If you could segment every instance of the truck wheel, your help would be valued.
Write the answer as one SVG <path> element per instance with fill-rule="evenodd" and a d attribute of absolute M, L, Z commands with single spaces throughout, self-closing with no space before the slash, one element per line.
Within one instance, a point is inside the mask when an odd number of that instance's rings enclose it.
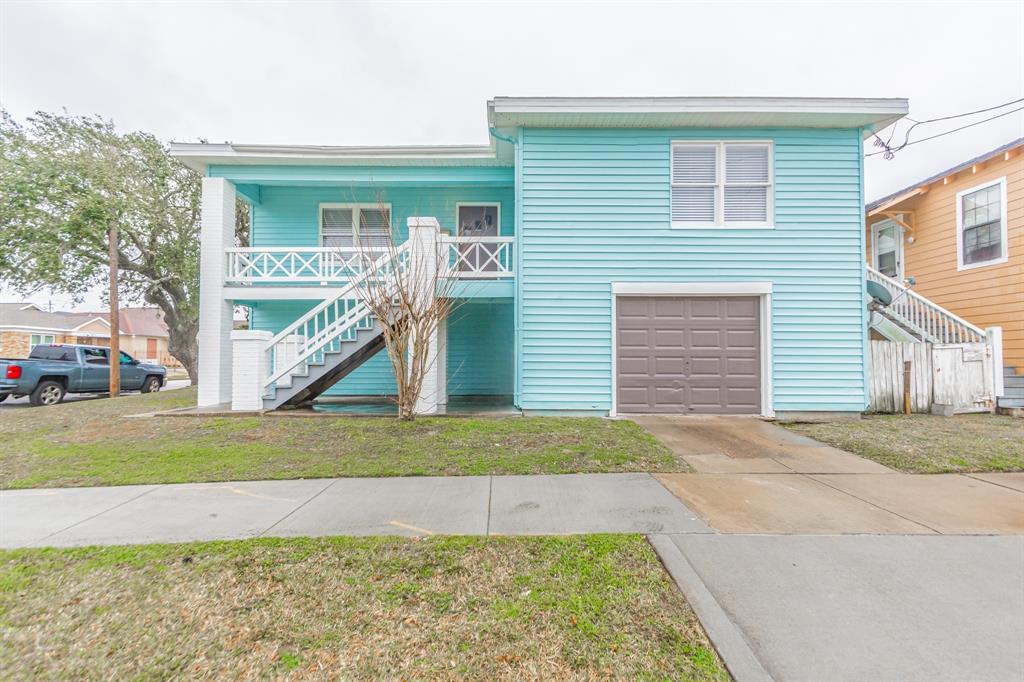
<path fill-rule="evenodd" d="M 65 390 L 62 384 L 54 381 L 42 381 L 30 395 L 30 403 L 34 406 L 45 406 L 58 404 L 62 401 L 65 394 Z"/>
<path fill-rule="evenodd" d="M 4 402 L 10 394 L 4 393 L 5 394 L 0 394 L 0 403 Z"/>
<path fill-rule="evenodd" d="M 159 377 L 153 376 L 147 376 L 142 386 L 141 391 L 143 393 L 157 392 L 160 390 L 162 383 Z"/>

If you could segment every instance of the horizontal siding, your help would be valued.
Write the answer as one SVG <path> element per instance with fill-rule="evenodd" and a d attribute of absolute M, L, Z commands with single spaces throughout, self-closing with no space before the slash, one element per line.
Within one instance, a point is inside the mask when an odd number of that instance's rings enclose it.
<path fill-rule="evenodd" d="M 970 168 L 962 172 L 949 184 L 934 182 L 927 193 L 892 207 L 893 212 L 906 211 L 914 229 L 914 244 L 903 242 L 905 276 L 916 278 L 915 291 L 979 327 L 999 326 L 1003 328 L 1004 361 L 1009 366 L 1015 366 L 1024 372 L 1024 153 L 1018 152 L 1008 160 L 997 158 L 983 164 L 973 173 Z M 1008 259 L 1005 263 L 957 271 L 957 216 L 956 193 L 1006 177 Z M 872 259 L 870 248 L 871 227 L 887 218 L 873 215 L 867 222 L 868 260 Z"/>
<path fill-rule="evenodd" d="M 501 207 L 500 233 L 509 237 L 514 234 L 514 191 L 512 187 L 362 188 L 343 187 L 335 188 L 278 186 L 263 186 L 261 194 L 263 199 L 252 210 L 252 245 L 258 247 L 319 246 L 318 210 L 321 203 L 391 203 L 393 215 L 393 226 L 403 240 L 407 230 L 407 218 L 414 216 L 436 217 L 444 229 L 455 229 L 457 203 L 499 203 Z"/>
<path fill-rule="evenodd" d="M 513 339 L 513 305 L 511 299 L 491 300 L 467 299 L 455 308 L 449 321 L 448 342 L 448 390 L 450 395 L 511 395 L 513 391 L 514 352 Z M 326 395 L 393 395 L 396 391 L 392 367 L 385 351 L 381 351 L 326 392 Z M 317 303 L 310 301 L 268 301 L 259 303 L 252 309 L 251 328 L 278 333 Z"/>
<path fill-rule="evenodd" d="M 718 131 L 525 129 L 523 133 L 521 180 L 521 405 L 524 409 L 611 410 L 612 342 L 611 281 L 771 281 L 775 287 L 771 311 L 775 410 L 862 410 L 865 406 L 862 208 L 860 185 L 860 136 L 855 130 L 746 130 Z M 774 230 L 678 230 L 670 228 L 670 141 L 686 139 L 771 139 L 774 143 Z"/>

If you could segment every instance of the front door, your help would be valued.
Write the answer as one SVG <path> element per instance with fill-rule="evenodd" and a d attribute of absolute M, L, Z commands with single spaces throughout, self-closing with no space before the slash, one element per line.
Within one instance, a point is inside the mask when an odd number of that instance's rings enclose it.
<path fill-rule="evenodd" d="M 873 226 L 873 242 L 874 268 L 890 278 L 900 281 L 904 278 L 903 267 L 902 231 L 898 225 L 890 221 L 884 221 Z"/>
<path fill-rule="evenodd" d="M 458 236 L 481 237 L 499 237 L 499 206 L 495 204 L 459 204 L 457 210 Z M 459 247 L 462 264 L 460 269 L 472 271 L 498 271 L 498 264 L 494 255 L 500 246 L 496 244 L 464 244 Z"/>

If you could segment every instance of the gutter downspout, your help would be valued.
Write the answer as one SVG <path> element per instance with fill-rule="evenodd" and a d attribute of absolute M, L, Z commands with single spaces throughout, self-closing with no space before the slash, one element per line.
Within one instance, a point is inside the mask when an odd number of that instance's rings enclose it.
<path fill-rule="evenodd" d="M 522 278 L 522 219 L 522 186 L 521 173 L 522 149 L 521 145 L 522 129 L 518 128 L 519 136 L 515 137 L 507 136 L 500 133 L 493 126 L 489 128 L 489 133 L 493 138 L 513 145 L 515 162 L 514 179 L 514 248 L 515 270 L 514 325 L 514 405 L 521 410 L 522 337 L 522 310 L 521 306 Z"/>

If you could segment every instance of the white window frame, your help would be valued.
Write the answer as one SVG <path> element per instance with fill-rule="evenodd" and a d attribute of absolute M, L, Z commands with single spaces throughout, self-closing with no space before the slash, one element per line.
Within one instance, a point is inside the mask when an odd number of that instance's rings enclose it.
<path fill-rule="evenodd" d="M 681 140 L 672 140 L 669 159 L 670 198 L 669 205 L 671 228 L 676 229 L 774 229 L 774 144 L 772 140 L 755 139 L 747 140 Z M 715 205 L 715 218 L 714 222 L 696 221 L 677 221 L 671 219 L 671 191 L 674 186 L 705 186 L 700 183 L 673 183 L 672 178 L 672 149 L 679 147 L 694 147 L 696 146 L 713 146 L 717 149 L 716 156 Z M 765 222 L 751 221 L 725 221 L 725 189 L 726 185 L 725 150 L 728 146 L 765 146 L 768 151 L 768 178 L 766 196 L 766 218 Z M 761 183 L 751 184 L 731 183 L 730 186 L 765 186 Z"/>
<path fill-rule="evenodd" d="M 347 208 L 353 211 L 353 248 L 358 244 L 358 233 L 361 222 L 361 211 L 365 209 L 370 210 L 378 210 L 382 208 L 388 212 L 389 225 L 392 235 L 394 234 L 394 215 L 391 203 L 354 203 L 344 202 L 340 203 L 327 202 L 318 204 L 318 248 L 338 248 L 336 247 L 323 247 L 323 209 L 342 209 Z M 354 214 L 359 210 L 359 215 Z"/>
<path fill-rule="evenodd" d="M 957 270 L 961 271 L 1001 264 L 1008 261 L 1009 249 L 1007 215 L 1007 194 L 1006 177 L 1004 176 L 995 180 L 983 183 L 956 193 L 956 222 Z M 1000 186 L 1000 221 L 1001 257 L 976 263 L 964 264 L 963 231 L 963 197 L 968 194 L 997 185 Z"/>
<path fill-rule="evenodd" d="M 456 234 L 452 236 L 460 236 L 459 230 L 461 229 L 461 225 L 459 221 L 459 216 L 461 208 L 487 208 L 494 207 L 496 216 L 497 236 L 502 236 L 501 213 L 501 203 L 496 201 L 490 202 L 485 201 L 481 202 L 456 202 L 455 209 L 455 228 Z"/>
<path fill-rule="evenodd" d="M 897 277 L 893 278 L 902 283 L 905 277 L 904 266 L 904 262 L 903 229 L 894 221 L 890 219 L 886 219 L 873 224 L 871 228 L 872 232 L 871 236 L 872 240 L 872 265 L 875 270 L 881 271 L 879 266 L 878 233 L 883 229 L 891 227 L 895 227 L 898 233 L 896 254 L 897 264 Z"/>
<path fill-rule="evenodd" d="M 51 334 L 30 334 L 29 345 L 30 352 L 36 345 L 46 345 L 55 343 L 55 335 Z M 40 341 L 36 343 L 32 342 L 33 337 L 38 337 Z M 49 341 L 45 340 L 49 338 Z"/>

